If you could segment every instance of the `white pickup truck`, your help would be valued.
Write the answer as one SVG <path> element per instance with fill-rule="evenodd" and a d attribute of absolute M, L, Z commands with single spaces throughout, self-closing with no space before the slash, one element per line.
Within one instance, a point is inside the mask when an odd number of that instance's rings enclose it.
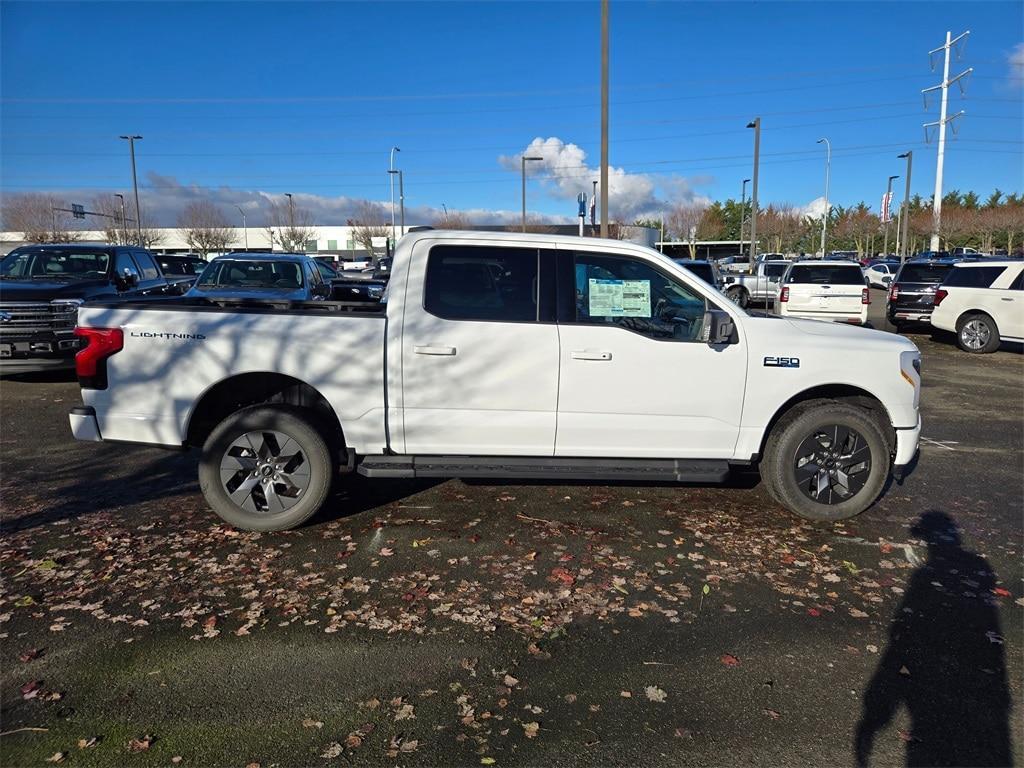
<path fill-rule="evenodd" d="M 657 251 L 629 243 L 591 238 L 491 233 L 426 231 L 403 236 L 395 253 L 392 276 L 381 305 L 329 302 L 232 304 L 200 299 L 83 306 L 76 333 L 87 342 L 76 358 L 84 404 L 70 411 L 75 438 L 201 449 L 198 478 L 209 504 L 226 522 L 250 530 L 281 530 L 299 525 L 325 504 L 335 477 L 354 470 L 371 478 L 464 477 L 697 482 L 722 482 L 733 467 L 756 467 L 777 502 L 809 520 L 835 520 L 857 515 L 877 499 L 893 468 L 902 472 L 916 455 L 919 435 L 920 354 L 903 336 L 827 323 L 752 316 Z"/>

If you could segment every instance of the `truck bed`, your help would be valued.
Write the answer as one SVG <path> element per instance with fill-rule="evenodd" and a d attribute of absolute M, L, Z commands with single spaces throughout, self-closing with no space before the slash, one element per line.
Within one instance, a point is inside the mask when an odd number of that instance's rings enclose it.
<path fill-rule="evenodd" d="M 235 376 L 288 376 L 317 388 L 344 422 L 349 446 L 363 453 L 381 453 L 385 445 L 384 408 L 385 304 L 310 301 L 306 302 L 242 301 L 182 298 L 85 305 L 79 311 L 79 326 L 123 329 L 123 349 L 106 360 L 111 389 L 83 389 L 83 403 L 96 409 L 102 439 L 179 446 L 185 443 L 190 417 L 208 391 Z"/>

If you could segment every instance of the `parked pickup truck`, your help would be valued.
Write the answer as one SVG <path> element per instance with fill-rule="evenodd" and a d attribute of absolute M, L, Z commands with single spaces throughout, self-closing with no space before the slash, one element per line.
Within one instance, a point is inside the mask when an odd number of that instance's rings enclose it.
<path fill-rule="evenodd" d="M 100 298 L 111 300 L 135 299 L 145 296 L 177 295 L 187 289 L 194 277 L 182 276 L 170 279 L 164 275 L 150 252 L 137 247 L 83 244 L 33 245 L 20 247 L 7 254 L 0 263 L 0 374 L 70 368 L 74 366 L 74 356 L 80 342 L 74 335 L 78 307 L 85 301 Z"/>
<path fill-rule="evenodd" d="M 779 293 L 780 280 L 791 262 L 787 260 L 765 260 L 757 263 L 756 270 L 753 274 L 731 273 L 723 275 L 723 281 L 722 290 L 729 298 L 744 309 L 752 302 L 758 302 L 767 303 L 775 300 Z"/>
<path fill-rule="evenodd" d="M 920 352 L 898 335 L 825 323 L 751 316 L 659 252 L 628 242 L 551 235 L 427 231 L 406 235 L 397 246 L 386 300 L 373 305 L 330 301 L 237 308 L 198 298 L 86 306 L 80 311 L 78 334 L 88 343 L 76 356 L 83 402 L 69 414 L 75 438 L 199 449 L 199 485 L 212 508 L 226 521 L 245 530 L 278 530 L 298 526 L 325 504 L 334 476 L 353 471 L 372 478 L 463 477 L 700 482 L 722 482 L 733 467 L 756 467 L 778 503 L 811 520 L 838 520 L 860 513 L 876 500 L 894 467 L 898 475 L 916 455 L 919 436 Z"/>

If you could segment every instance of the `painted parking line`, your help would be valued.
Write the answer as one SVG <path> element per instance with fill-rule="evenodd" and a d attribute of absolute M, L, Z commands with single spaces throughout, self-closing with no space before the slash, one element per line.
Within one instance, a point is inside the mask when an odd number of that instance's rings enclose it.
<path fill-rule="evenodd" d="M 922 436 L 921 435 L 920 441 L 924 443 L 950 451 L 956 450 L 953 446 L 959 445 L 958 441 L 946 440 L 937 440 Z"/>

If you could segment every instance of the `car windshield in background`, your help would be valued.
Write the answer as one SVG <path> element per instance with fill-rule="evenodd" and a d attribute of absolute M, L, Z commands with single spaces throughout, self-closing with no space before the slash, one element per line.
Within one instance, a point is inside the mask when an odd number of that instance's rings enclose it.
<path fill-rule="evenodd" d="M 953 267 L 950 265 L 940 265 L 916 264 L 908 263 L 903 268 L 897 281 L 902 282 L 936 284 L 942 283 Z"/>
<path fill-rule="evenodd" d="M 109 260 L 108 253 L 92 250 L 67 250 L 53 251 L 41 250 L 17 250 L 7 255 L 0 264 L 0 276 L 11 278 L 65 280 L 84 279 L 98 279 L 106 276 Z"/>
<path fill-rule="evenodd" d="M 162 272 L 166 275 L 180 275 L 191 276 L 200 274 L 207 265 L 205 261 L 199 261 L 195 260 L 170 257 L 162 257 L 159 262 Z"/>
<path fill-rule="evenodd" d="M 854 265 L 828 264 L 794 265 L 791 269 L 787 282 L 799 284 L 821 284 L 864 285 L 864 278 L 859 267 Z"/>
<path fill-rule="evenodd" d="M 712 268 L 710 264 L 694 264 L 683 261 L 679 261 L 680 265 L 704 281 L 712 285 L 716 282 Z"/>
<path fill-rule="evenodd" d="M 197 282 L 197 287 L 202 288 L 276 289 L 297 289 L 303 286 L 301 265 L 294 261 L 280 261 L 260 260 L 256 261 L 226 260 L 213 261 L 204 271 Z"/>

